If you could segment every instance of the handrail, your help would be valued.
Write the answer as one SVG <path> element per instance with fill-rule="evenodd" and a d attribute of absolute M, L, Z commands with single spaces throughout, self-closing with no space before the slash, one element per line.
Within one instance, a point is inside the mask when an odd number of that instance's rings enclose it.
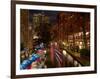
<path fill-rule="evenodd" d="M 70 52 L 68 51 L 70 50 L 65 49 L 63 49 L 67 51 L 66 52 L 75 60 L 80 64 L 83 66 L 86 66 L 77 58 Z"/>

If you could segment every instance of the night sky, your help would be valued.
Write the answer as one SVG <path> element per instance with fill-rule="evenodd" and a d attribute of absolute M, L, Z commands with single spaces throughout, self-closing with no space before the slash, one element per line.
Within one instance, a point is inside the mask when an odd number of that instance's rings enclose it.
<path fill-rule="evenodd" d="M 72 13 L 77 13 L 75 12 L 62 11 L 56 11 L 44 10 L 29 10 L 29 20 L 31 24 L 33 20 L 33 14 L 36 14 L 41 13 L 49 17 L 50 21 L 50 23 L 55 24 L 57 23 L 58 19 L 58 14 L 61 12 Z M 90 14 L 86 12 L 85 13 L 83 12 L 78 12 L 82 15 L 86 14 Z"/>
<path fill-rule="evenodd" d="M 53 11 L 41 10 L 29 10 L 30 23 L 31 21 L 32 23 L 32 18 L 33 14 L 35 14 L 42 13 L 50 18 L 50 22 L 52 23 L 56 23 L 57 19 L 57 14 L 58 16 L 59 11 Z"/>

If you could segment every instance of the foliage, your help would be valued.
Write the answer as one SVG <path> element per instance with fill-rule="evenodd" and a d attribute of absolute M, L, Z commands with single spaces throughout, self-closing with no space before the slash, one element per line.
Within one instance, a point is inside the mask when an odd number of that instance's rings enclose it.
<path fill-rule="evenodd" d="M 21 43 L 21 49 L 19 50 L 24 50 L 24 45 L 25 44 Z"/>
<path fill-rule="evenodd" d="M 85 49 L 80 49 L 80 52 L 81 56 L 90 56 L 90 50 L 83 48 Z"/>
<path fill-rule="evenodd" d="M 38 31 L 37 30 L 38 35 L 40 38 L 38 41 L 42 42 L 46 44 L 47 44 L 51 41 L 51 37 L 50 30 L 51 25 L 47 23 L 43 23 L 43 25 L 42 23 L 40 27 L 37 27 Z"/>

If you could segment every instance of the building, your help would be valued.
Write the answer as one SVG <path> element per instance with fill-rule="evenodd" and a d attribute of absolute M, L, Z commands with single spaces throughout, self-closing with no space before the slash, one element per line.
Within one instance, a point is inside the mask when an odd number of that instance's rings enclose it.
<path fill-rule="evenodd" d="M 79 46 L 80 49 L 84 48 L 88 48 L 89 50 L 90 46 L 90 14 L 88 13 L 82 13 L 68 12 L 59 12 L 57 17 L 58 19 L 58 23 L 54 25 L 53 29 L 52 30 L 55 37 L 55 33 L 56 35 L 55 39 L 57 39 L 57 40 L 61 42 L 59 43 L 65 43 L 70 46 L 70 45 L 75 46 Z"/>
<path fill-rule="evenodd" d="M 21 44 L 23 44 L 24 47 L 30 49 L 32 49 L 33 45 L 32 44 L 32 27 L 29 22 L 29 11 L 24 9 L 21 9 L 21 16 L 20 14 L 21 19 L 21 23 L 20 34 L 21 32 L 20 36 Z"/>

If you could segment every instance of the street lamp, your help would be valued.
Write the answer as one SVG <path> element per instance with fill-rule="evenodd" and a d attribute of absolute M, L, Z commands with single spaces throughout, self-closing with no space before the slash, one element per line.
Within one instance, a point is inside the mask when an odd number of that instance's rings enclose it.
<path fill-rule="evenodd" d="M 64 49 L 63 51 L 63 55 L 65 55 L 66 57 L 67 53 Z"/>

